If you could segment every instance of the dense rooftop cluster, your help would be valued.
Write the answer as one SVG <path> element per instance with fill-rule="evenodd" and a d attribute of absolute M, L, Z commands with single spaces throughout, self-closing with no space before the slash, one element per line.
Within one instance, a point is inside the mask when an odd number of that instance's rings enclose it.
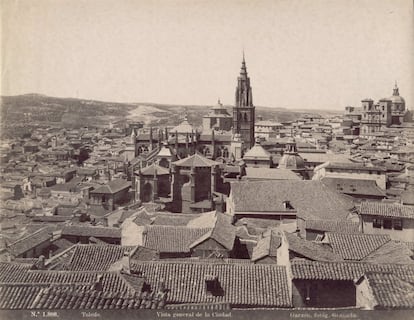
<path fill-rule="evenodd" d="M 209 111 L 203 109 L 202 127 L 195 126 L 186 114 L 182 121 L 163 126 L 152 123 L 119 121 L 108 126 L 69 128 L 48 125 L 36 127 L 31 134 L 7 140 L 1 147 L 0 210 L 0 309 L 233 309 L 357 308 L 364 309 L 405 309 L 414 307 L 414 129 L 411 114 L 396 86 L 392 97 L 375 102 L 364 98 L 361 108 L 347 107 L 344 115 L 306 114 L 293 121 L 263 119 L 253 104 L 252 90 L 244 58 L 237 82 L 235 105 L 229 110 L 220 102 Z"/>

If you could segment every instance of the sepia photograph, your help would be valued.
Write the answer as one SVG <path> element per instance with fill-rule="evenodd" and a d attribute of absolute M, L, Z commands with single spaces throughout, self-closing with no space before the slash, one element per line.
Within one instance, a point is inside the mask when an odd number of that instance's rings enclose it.
<path fill-rule="evenodd" d="M 0 0 L 0 319 L 101 319 L 273 319 L 378 319 L 413 319 L 414 305 L 414 1 L 407 0 Z"/>

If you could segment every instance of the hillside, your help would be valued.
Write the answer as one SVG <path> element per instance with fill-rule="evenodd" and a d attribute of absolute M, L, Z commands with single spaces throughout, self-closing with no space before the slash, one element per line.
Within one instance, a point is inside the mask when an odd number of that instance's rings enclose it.
<path fill-rule="evenodd" d="M 84 126 L 100 127 L 106 126 L 111 122 L 141 121 L 147 124 L 163 126 L 168 125 L 177 125 L 183 118 L 184 114 L 187 114 L 189 121 L 196 126 L 201 126 L 203 115 L 207 114 L 212 106 L 188 105 L 174 105 L 151 103 L 117 103 L 83 99 L 50 97 L 38 94 L 27 94 L 15 96 L 1 96 L 1 125 L 3 137 L 18 136 L 26 132 L 30 132 L 31 128 L 39 126 L 54 126 L 70 128 L 78 128 Z M 300 111 L 278 108 L 256 107 L 256 115 L 268 120 L 274 120 L 279 122 L 296 120 L 305 114 L 318 113 L 318 110 L 306 111 Z M 232 106 L 226 106 L 230 112 Z"/>

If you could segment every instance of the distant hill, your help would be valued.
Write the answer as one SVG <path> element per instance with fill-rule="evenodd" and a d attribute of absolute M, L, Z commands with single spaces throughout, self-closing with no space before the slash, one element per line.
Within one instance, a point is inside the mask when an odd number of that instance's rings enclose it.
<path fill-rule="evenodd" d="M 112 122 L 119 122 L 132 120 L 144 122 L 153 125 L 177 125 L 187 113 L 189 121 L 196 126 L 201 126 L 203 116 L 209 112 L 211 105 L 181 105 L 150 103 L 125 103 L 107 102 L 85 99 L 52 97 L 39 94 L 27 94 L 15 96 L 1 96 L 1 114 L 2 133 L 11 136 L 19 135 L 21 131 L 28 131 L 31 127 L 41 125 L 51 125 L 72 128 L 77 128 L 83 126 L 105 126 Z M 267 120 L 284 121 L 292 121 L 306 114 L 313 113 L 323 114 L 325 111 L 290 110 L 281 108 L 271 108 L 258 106 L 255 114 Z M 230 112 L 232 106 L 226 106 Z"/>

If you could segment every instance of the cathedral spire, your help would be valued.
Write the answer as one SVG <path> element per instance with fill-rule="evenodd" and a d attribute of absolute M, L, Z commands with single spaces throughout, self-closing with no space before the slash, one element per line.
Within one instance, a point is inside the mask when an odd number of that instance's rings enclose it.
<path fill-rule="evenodd" d="M 247 77 L 247 70 L 245 61 L 245 57 L 244 50 L 243 51 L 243 56 L 241 69 L 240 74 L 242 76 Z"/>
<path fill-rule="evenodd" d="M 237 79 L 237 85 L 235 95 L 235 105 L 233 109 L 233 134 L 240 134 L 242 140 L 246 149 L 250 149 L 254 144 L 254 133 L 255 113 L 255 109 L 253 104 L 252 93 L 252 89 L 250 85 L 250 79 L 247 73 L 244 50 L 243 51 L 242 64 L 240 74 Z"/>

